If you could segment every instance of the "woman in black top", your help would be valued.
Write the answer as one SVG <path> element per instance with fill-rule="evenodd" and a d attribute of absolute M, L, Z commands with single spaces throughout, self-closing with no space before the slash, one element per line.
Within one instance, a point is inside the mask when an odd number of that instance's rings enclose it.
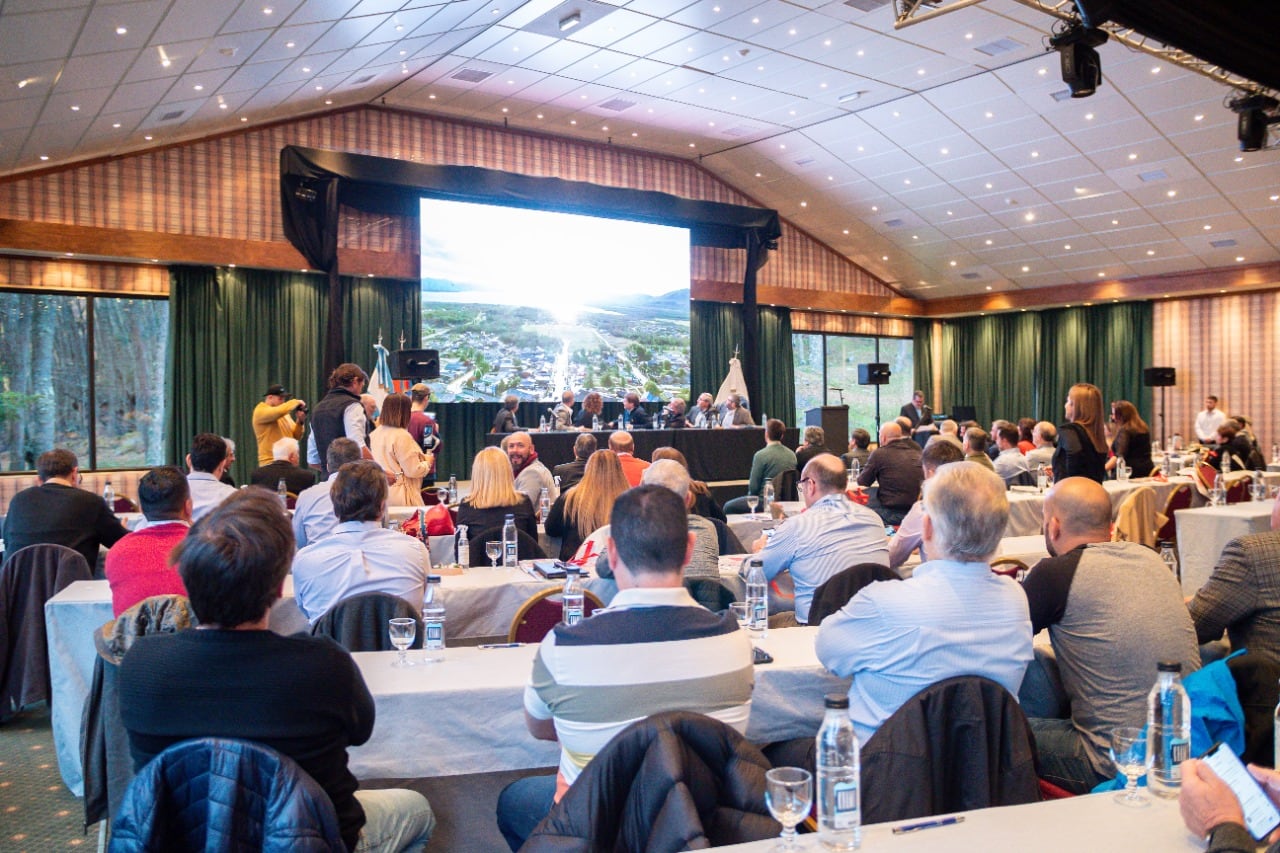
<path fill-rule="evenodd" d="M 1111 416 L 1115 429 L 1115 437 L 1111 445 L 1111 450 L 1114 455 L 1106 462 L 1106 471 L 1116 468 L 1119 460 L 1123 459 L 1132 472 L 1131 476 L 1135 478 L 1149 477 L 1153 469 L 1151 438 L 1148 426 L 1140 416 L 1135 406 L 1130 401 L 1121 400 L 1111 403 Z"/>
<path fill-rule="evenodd" d="M 499 536 L 507 514 L 512 514 L 518 530 L 522 530 L 537 541 L 538 537 L 537 520 L 530 499 L 515 489 L 512 468 L 507 456 L 498 447 L 488 447 L 478 453 L 474 460 L 471 474 L 472 482 L 470 494 L 458 507 L 457 525 L 467 525 L 469 538 L 473 539 L 484 531 L 496 530 Z"/>
<path fill-rule="evenodd" d="M 1059 439 L 1052 460 L 1054 482 L 1075 476 L 1085 476 L 1100 483 L 1104 480 L 1107 448 L 1103 427 L 1103 410 L 1100 390 L 1092 384 L 1078 383 L 1070 388 L 1064 409 L 1068 422 L 1058 427 Z"/>

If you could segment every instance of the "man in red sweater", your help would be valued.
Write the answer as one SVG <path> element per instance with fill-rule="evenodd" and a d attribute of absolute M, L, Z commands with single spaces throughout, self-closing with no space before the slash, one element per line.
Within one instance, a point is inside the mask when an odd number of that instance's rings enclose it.
<path fill-rule="evenodd" d="M 141 527 L 120 539 L 107 554 L 105 572 L 111 588 L 113 612 L 116 617 L 135 604 L 150 596 L 172 594 L 187 595 L 186 590 L 170 556 L 175 546 L 186 536 L 192 520 L 192 502 L 186 477 L 177 467 L 163 466 L 151 470 L 139 480 L 138 492 L 140 505 L 146 520 Z"/>

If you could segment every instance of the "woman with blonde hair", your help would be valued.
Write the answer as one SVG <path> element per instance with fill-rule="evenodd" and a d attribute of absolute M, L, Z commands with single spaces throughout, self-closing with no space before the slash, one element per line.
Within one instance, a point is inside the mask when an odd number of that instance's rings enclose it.
<path fill-rule="evenodd" d="M 1069 390 L 1063 411 L 1068 422 L 1058 426 L 1058 444 L 1052 459 L 1054 482 L 1075 476 L 1084 476 L 1101 483 L 1105 477 L 1105 465 L 1108 451 L 1104 430 L 1102 395 L 1097 387 L 1088 383 L 1076 383 Z"/>
<path fill-rule="evenodd" d="M 389 486 L 387 503 L 394 506 L 420 506 L 424 504 L 421 493 L 424 478 L 431 472 L 434 460 L 433 454 L 423 452 L 407 429 L 411 415 L 411 401 L 401 394 L 389 394 L 383 402 L 378 427 L 370 434 L 370 449 L 374 459 L 387 473 L 395 476 L 395 481 Z"/>
<path fill-rule="evenodd" d="M 528 497 L 515 489 L 513 471 L 508 457 L 497 447 L 488 447 L 478 452 L 473 462 L 471 474 L 471 489 L 467 499 L 460 503 L 457 514 L 457 525 L 468 525 L 469 535 L 474 536 L 484 531 L 501 530 L 507 514 L 512 514 L 518 530 L 522 530 L 536 541 L 538 537 L 537 522 L 533 507 Z"/>
<path fill-rule="evenodd" d="M 561 495 L 553 505 L 545 522 L 547 535 L 561 537 L 560 560 L 570 560 L 586 538 L 597 529 L 609 523 L 612 506 L 616 498 L 630 487 L 616 453 L 606 449 L 598 450 L 589 457 L 582 480 Z"/>
<path fill-rule="evenodd" d="M 1151 439 L 1149 427 L 1140 416 L 1135 405 L 1125 399 L 1111 403 L 1111 419 L 1114 426 L 1114 437 L 1110 447 L 1113 455 L 1106 463 L 1106 470 L 1110 471 L 1116 467 L 1119 460 L 1123 459 L 1132 472 L 1133 478 L 1142 478 L 1149 477 L 1153 469 Z"/>

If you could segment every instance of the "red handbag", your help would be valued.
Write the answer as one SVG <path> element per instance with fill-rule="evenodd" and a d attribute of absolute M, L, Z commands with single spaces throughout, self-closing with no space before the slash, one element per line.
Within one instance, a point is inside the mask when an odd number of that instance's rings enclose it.
<path fill-rule="evenodd" d="M 425 515 L 428 536 L 454 535 L 455 528 L 452 516 L 447 507 L 442 504 L 423 508 Z M 420 533 L 418 527 L 418 512 L 400 524 L 399 528 L 402 532 L 420 539 Z"/>

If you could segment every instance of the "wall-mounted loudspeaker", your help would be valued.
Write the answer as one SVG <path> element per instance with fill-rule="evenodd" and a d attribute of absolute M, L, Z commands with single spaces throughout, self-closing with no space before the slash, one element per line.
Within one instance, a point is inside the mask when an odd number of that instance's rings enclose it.
<path fill-rule="evenodd" d="M 407 349 L 394 352 L 392 369 L 393 379 L 416 380 L 425 380 L 438 379 L 440 375 L 439 355 L 437 350 L 431 349 Z"/>
<path fill-rule="evenodd" d="M 888 363 L 867 363 L 858 365 L 858 381 L 860 385 L 883 385 L 888 384 L 891 374 Z"/>
<path fill-rule="evenodd" d="M 1147 387 L 1163 387 L 1176 385 L 1176 369 L 1172 367 L 1151 367 L 1143 369 L 1143 384 Z"/>

